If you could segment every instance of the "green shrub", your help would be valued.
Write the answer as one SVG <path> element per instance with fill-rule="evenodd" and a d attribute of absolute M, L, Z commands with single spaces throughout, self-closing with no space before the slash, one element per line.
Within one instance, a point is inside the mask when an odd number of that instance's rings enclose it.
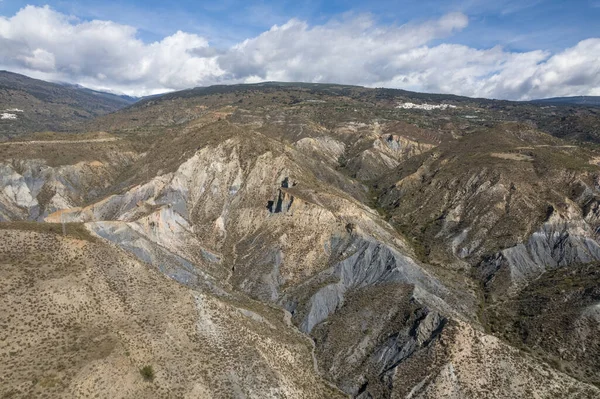
<path fill-rule="evenodd" d="M 154 378 L 154 371 L 151 365 L 146 365 L 140 369 L 140 373 L 144 379 L 144 380 L 148 381 L 152 381 Z"/>

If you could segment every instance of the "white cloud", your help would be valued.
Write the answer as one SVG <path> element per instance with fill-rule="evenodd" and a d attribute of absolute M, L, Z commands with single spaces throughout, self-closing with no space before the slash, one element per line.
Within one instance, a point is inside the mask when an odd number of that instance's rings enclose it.
<path fill-rule="evenodd" d="M 55 58 L 53 54 L 43 49 L 39 48 L 34 50 L 33 50 L 30 56 L 25 56 L 21 58 L 24 62 L 27 67 L 31 69 L 49 72 L 55 70 Z"/>
<path fill-rule="evenodd" d="M 468 26 L 468 18 L 460 13 L 452 13 L 435 20 L 400 26 L 381 26 L 366 15 L 351 15 L 316 26 L 294 19 L 227 49 L 212 48 L 205 38 L 180 31 L 155 43 L 145 43 L 138 39 L 133 27 L 106 21 L 82 21 L 44 7 L 27 6 L 10 18 L 0 17 L 0 67 L 46 79 L 68 81 L 99 89 L 109 89 L 135 95 L 142 95 L 218 83 L 255 82 L 264 80 L 330 82 L 403 88 L 420 91 L 440 92 L 496 98 L 525 99 L 561 95 L 597 95 L 600 91 L 600 39 L 588 39 L 556 55 L 541 50 L 522 53 L 509 52 L 501 48 L 477 49 L 457 44 L 439 43 Z"/>
<path fill-rule="evenodd" d="M 194 57 L 189 50 L 208 47 L 208 41 L 196 35 L 179 32 L 158 42 L 147 44 L 136 38 L 136 30 L 132 27 L 107 21 L 82 22 L 52 10 L 48 6 L 42 8 L 27 6 L 11 18 L 0 18 L 0 66 L 46 78 L 75 82 L 97 88 L 108 88 L 134 94 L 146 94 L 194 86 L 208 77 L 214 79 L 222 73 L 217 65 L 215 57 Z"/>
<path fill-rule="evenodd" d="M 237 45 L 219 58 L 219 63 L 232 79 L 243 79 L 247 77 L 259 77 L 265 80 L 322 81 L 362 84 L 370 84 L 385 76 L 393 77 L 395 71 L 389 68 L 389 64 L 396 55 L 401 54 L 423 45 L 435 39 L 446 37 L 454 31 L 466 27 L 468 20 L 463 14 L 449 14 L 438 20 L 416 25 L 407 25 L 399 27 L 378 27 L 369 17 L 361 16 L 341 21 L 334 21 L 322 26 L 310 27 L 303 21 L 292 20 L 282 26 L 274 26 L 268 31 L 255 38 L 249 39 Z"/>

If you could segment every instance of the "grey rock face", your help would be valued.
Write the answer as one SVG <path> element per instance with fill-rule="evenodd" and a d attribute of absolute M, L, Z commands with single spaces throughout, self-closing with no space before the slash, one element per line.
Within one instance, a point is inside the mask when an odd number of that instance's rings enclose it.
<path fill-rule="evenodd" d="M 294 196 L 290 194 L 279 189 L 276 197 L 273 201 L 268 201 L 266 206 L 270 214 L 280 213 L 284 213 L 288 212 L 291 208 L 294 200 Z"/>
<path fill-rule="evenodd" d="M 37 159 L 25 160 L 17 160 L 0 163 L 0 221 L 29 220 L 43 221 L 48 215 L 59 210 L 74 208 L 87 201 L 97 199 L 118 175 L 120 168 L 127 166 L 136 158 L 132 153 L 123 153 L 121 159 L 113 164 L 109 164 L 98 162 L 81 162 L 73 165 L 49 166 L 46 161 Z"/>
<path fill-rule="evenodd" d="M 414 353 L 419 348 L 426 345 L 433 339 L 434 339 L 444 326 L 446 319 L 436 312 L 431 310 L 429 314 L 427 309 L 418 310 L 418 318 L 410 328 L 408 334 L 404 335 L 399 332 L 388 338 L 386 342 L 377 348 L 372 355 L 372 361 L 379 366 L 379 375 L 387 373 L 389 378 L 390 371 L 400 363 Z"/>
<path fill-rule="evenodd" d="M 333 266 L 332 274 L 338 281 L 332 284 L 327 285 L 316 292 L 310 300 L 309 309 L 300 327 L 302 331 L 310 333 L 315 325 L 323 321 L 343 303 L 345 293 L 351 289 L 357 289 L 378 284 L 391 283 L 399 283 L 412 284 L 421 288 L 433 297 L 444 295 L 445 289 L 434 277 L 429 275 L 408 256 L 403 255 L 389 246 L 368 238 L 357 238 L 353 245 L 355 252 L 350 256 Z"/>
<path fill-rule="evenodd" d="M 528 241 L 503 250 L 481 263 L 481 269 L 488 282 L 493 284 L 494 275 L 504 269 L 510 277 L 511 286 L 517 288 L 537 277 L 545 271 L 575 264 L 584 264 L 600 260 L 600 244 L 596 241 L 594 228 L 577 214 L 561 215 L 555 211 L 538 231 L 531 235 Z"/>
<path fill-rule="evenodd" d="M 388 283 L 383 285 L 366 287 L 347 292 L 344 305 L 340 308 L 325 321 L 316 326 L 311 333 L 315 340 L 319 365 L 329 379 L 336 382 L 346 393 L 355 397 L 389 397 L 395 385 L 403 383 L 397 377 L 397 369 L 417 353 L 428 348 L 434 343 L 446 324 L 447 319 L 438 312 L 420 303 L 413 295 L 413 288 L 409 285 L 401 283 Z"/>
<path fill-rule="evenodd" d="M 194 288 L 202 287 L 214 290 L 216 286 L 214 278 L 203 271 L 189 260 L 182 257 L 161 246 L 158 245 L 126 224 L 118 222 L 93 222 L 87 224 L 88 228 L 97 235 L 109 241 L 114 243 L 124 250 L 130 253 L 139 259 L 158 268 L 164 274 L 182 284 Z M 208 262 L 218 263 L 219 259 L 214 254 L 204 251 L 203 253 Z M 223 291 L 218 290 L 220 294 Z"/>

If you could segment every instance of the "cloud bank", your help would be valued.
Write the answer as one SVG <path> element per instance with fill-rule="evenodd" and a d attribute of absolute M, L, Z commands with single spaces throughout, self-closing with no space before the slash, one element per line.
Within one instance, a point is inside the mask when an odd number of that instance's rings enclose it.
<path fill-rule="evenodd" d="M 213 48 L 205 38 L 180 31 L 153 43 L 145 43 L 138 38 L 134 27 L 107 21 L 82 21 L 46 7 L 27 6 L 11 17 L 0 17 L 0 68 L 50 80 L 72 82 L 96 89 L 109 90 L 134 95 L 144 95 L 214 84 L 267 81 L 331 82 L 506 99 L 523 99 L 575 95 L 600 95 L 600 38 L 590 38 L 555 55 L 543 50 L 520 53 L 507 51 L 500 47 L 478 49 L 458 44 L 445 43 L 454 33 L 468 28 L 468 17 L 460 13 L 450 13 L 438 19 L 399 26 L 380 26 L 368 15 L 345 16 L 322 25 L 310 26 L 306 22 L 294 19 L 226 49 Z"/>

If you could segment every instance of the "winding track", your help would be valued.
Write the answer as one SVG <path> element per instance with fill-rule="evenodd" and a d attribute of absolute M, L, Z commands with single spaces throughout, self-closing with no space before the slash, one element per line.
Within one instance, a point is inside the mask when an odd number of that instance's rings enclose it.
<path fill-rule="evenodd" d="M 43 140 L 21 141 L 13 141 L 1 142 L 0 145 L 16 145 L 20 144 L 22 145 L 45 144 L 70 144 L 89 143 L 110 142 L 120 140 L 114 137 L 110 137 L 108 138 L 91 139 L 81 140 Z"/>

